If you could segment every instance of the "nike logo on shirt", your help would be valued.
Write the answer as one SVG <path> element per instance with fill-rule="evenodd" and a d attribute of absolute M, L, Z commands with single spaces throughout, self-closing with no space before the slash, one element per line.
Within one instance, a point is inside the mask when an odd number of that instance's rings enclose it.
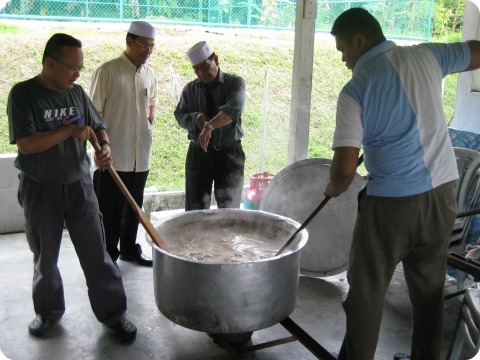
<path fill-rule="evenodd" d="M 69 119 L 65 118 L 63 120 L 63 125 L 66 126 L 67 126 L 74 123 L 75 122 L 80 118 L 81 118 L 82 115 L 78 115 L 74 117 Z"/>

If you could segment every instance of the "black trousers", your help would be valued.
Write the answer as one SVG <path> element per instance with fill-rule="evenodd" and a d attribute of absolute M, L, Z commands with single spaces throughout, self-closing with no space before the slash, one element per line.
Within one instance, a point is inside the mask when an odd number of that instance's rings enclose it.
<path fill-rule="evenodd" d="M 105 230 L 106 248 L 113 261 L 117 260 L 120 254 L 133 256 L 137 254 L 136 240 L 139 222 L 131 206 L 123 195 L 111 176 L 108 171 L 95 170 L 94 175 L 94 186 L 103 220 Z M 122 180 L 138 206 L 142 208 L 143 202 L 144 190 L 149 171 L 143 172 L 124 172 L 116 171 Z M 117 248 L 120 242 L 120 249 Z"/>
<path fill-rule="evenodd" d="M 241 196 L 244 183 L 244 173 L 245 155 L 240 141 L 226 148 L 217 150 L 210 145 L 206 153 L 195 143 L 191 142 L 187 153 L 186 162 L 186 195 L 185 210 L 197 210 L 210 208 L 212 185 L 214 188 L 214 193 L 218 208 L 240 208 Z"/>

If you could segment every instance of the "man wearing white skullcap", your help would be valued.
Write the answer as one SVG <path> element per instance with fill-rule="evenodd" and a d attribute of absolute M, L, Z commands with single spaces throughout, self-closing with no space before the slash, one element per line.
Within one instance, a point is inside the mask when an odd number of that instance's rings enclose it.
<path fill-rule="evenodd" d="M 146 22 L 142 21 L 133 21 L 130 25 L 128 32 L 131 34 L 147 38 L 155 39 L 156 34 L 156 30 L 153 26 Z"/>
<path fill-rule="evenodd" d="M 198 78 L 185 85 L 174 113 L 176 119 L 179 125 L 188 131 L 188 138 L 190 142 L 186 160 L 186 193 L 185 210 L 210 209 L 212 184 L 218 208 L 239 208 L 244 181 L 244 170 L 245 156 L 241 143 L 241 139 L 244 133 L 241 127 L 242 123 L 241 115 L 244 108 L 246 97 L 246 88 L 245 81 L 242 77 L 224 72 L 220 69 L 218 57 L 212 48 L 205 40 L 196 44 L 188 50 L 186 54 Z"/>
<path fill-rule="evenodd" d="M 213 54 L 214 52 L 210 45 L 205 41 L 201 41 L 195 45 L 187 51 L 187 56 L 191 62 L 192 66 L 194 66 L 205 60 Z"/>
<path fill-rule="evenodd" d="M 115 168 L 131 194 L 141 208 L 143 201 L 143 194 L 151 163 L 152 128 L 157 100 L 157 78 L 152 68 L 147 65 L 147 61 L 151 54 L 155 45 L 156 28 L 143 21 L 132 21 L 126 36 L 126 49 L 120 56 L 101 65 L 94 73 L 90 91 L 92 100 L 106 122 L 109 133 L 109 142 L 101 145 L 110 147 Z M 108 172 L 97 169 L 94 173 L 95 188 L 105 228 L 107 250 L 114 261 L 118 259 L 135 262 L 144 266 L 152 266 L 152 260 L 143 254 L 140 246 L 136 241 L 139 222 L 130 206 Z"/>

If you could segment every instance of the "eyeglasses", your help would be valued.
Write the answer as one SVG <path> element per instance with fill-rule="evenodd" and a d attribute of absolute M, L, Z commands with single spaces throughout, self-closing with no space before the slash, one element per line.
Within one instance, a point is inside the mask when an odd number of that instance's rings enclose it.
<path fill-rule="evenodd" d="M 74 66 L 67 64 L 60 60 L 55 58 L 51 57 L 53 60 L 61 64 L 71 71 L 73 73 L 80 72 L 84 70 L 84 66 L 78 67 L 79 66 Z"/>
<path fill-rule="evenodd" d="M 151 51 L 153 50 L 155 45 L 147 45 L 143 43 L 138 42 L 137 40 L 133 39 L 142 49 Z"/>

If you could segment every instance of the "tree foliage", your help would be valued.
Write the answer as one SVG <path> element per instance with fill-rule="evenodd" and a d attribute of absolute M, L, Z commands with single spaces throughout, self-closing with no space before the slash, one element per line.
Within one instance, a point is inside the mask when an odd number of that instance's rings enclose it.
<path fill-rule="evenodd" d="M 463 26 L 465 4 L 465 0 L 435 0 L 434 5 L 434 9 L 431 32 L 432 36 L 441 37 L 448 37 L 451 35 L 460 33 Z"/>

